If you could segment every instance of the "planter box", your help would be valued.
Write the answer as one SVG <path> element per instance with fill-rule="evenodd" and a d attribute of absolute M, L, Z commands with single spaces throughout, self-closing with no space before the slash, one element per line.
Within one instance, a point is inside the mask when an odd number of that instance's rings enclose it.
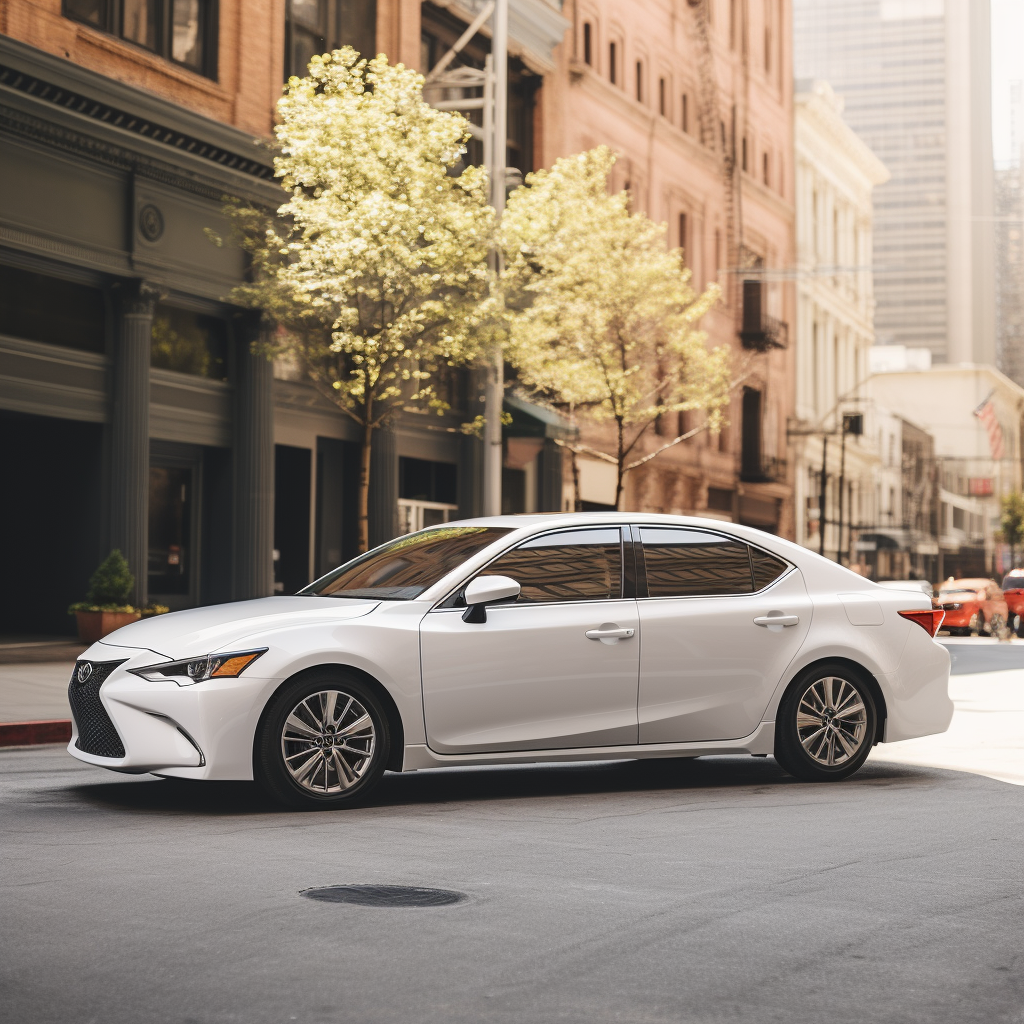
<path fill-rule="evenodd" d="M 84 643 L 91 644 L 119 628 L 140 619 L 142 615 L 138 612 L 75 611 L 79 639 Z"/>

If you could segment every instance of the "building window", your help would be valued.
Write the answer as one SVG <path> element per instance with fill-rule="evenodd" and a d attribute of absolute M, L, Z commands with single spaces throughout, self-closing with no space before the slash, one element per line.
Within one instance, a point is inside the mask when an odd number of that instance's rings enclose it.
<path fill-rule="evenodd" d="M 683 131 L 689 133 L 688 103 L 688 96 L 685 92 L 681 98 L 681 126 Z"/>
<path fill-rule="evenodd" d="M 746 138 L 744 137 L 741 144 L 741 161 L 742 171 L 747 172 L 748 170 L 748 143 Z"/>
<path fill-rule="evenodd" d="M 617 80 L 617 47 L 615 41 L 609 43 L 609 76 L 611 84 L 616 84 Z"/>
<path fill-rule="evenodd" d="M 770 166 L 768 153 L 763 153 L 763 181 L 766 186 L 770 184 L 769 166 Z"/>
<path fill-rule="evenodd" d="M 636 61 L 636 101 L 643 102 L 643 66 L 641 61 Z"/>
<path fill-rule="evenodd" d="M 667 110 L 666 81 L 663 77 L 659 79 L 659 112 L 661 116 L 666 116 Z"/>
<path fill-rule="evenodd" d="M 588 65 L 592 65 L 592 27 L 589 22 L 585 22 L 583 26 L 583 56 L 584 62 Z"/>
<path fill-rule="evenodd" d="M 64 0 L 63 11 L 65 16 L 126 40 L 207 77 L 217 78 L 218 0 Z"/>
<path fill-rule="evenodd" d="M 158 304 L 154 313 L 151 337 L 151 366 L 158 368 L 219 380 L 227 380 L 227 334 L 225 322 L 219 318 L 202 315 L 184 309 Z"/>
<path fill-rule="evenodd" d="M 0 266 L 0 335 L 100 353 L 105 350 L 105 305 L 103 293 L 97 289 L 24 270 Z"/>
<path fill-rule="evenodd" d="M 688 226 L 687 213 L 679 213 L 678 223 L 679 235 L 679 245 L 680 249 L 684 250 L 684 260 L 688 246 Z"/>
<path fill-rule="evenodd" d="M 348 45 L 352 47 L 363 56 L 369 58 L 376 54 L 377 0 L 287 0 L 285 34 L 285 76 L 305 76 L 311 57 Z"/>

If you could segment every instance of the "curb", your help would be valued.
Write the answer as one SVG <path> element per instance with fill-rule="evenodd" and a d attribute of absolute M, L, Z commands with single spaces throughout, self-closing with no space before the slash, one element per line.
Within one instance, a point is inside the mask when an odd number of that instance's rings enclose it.
<path fill-rule="evenodd" d="M 0 723 L 0 747 L 36 745 L 66 743 L 70 741 L 72 733 L 72 720 L 45 720 L 9 723 Z"/>

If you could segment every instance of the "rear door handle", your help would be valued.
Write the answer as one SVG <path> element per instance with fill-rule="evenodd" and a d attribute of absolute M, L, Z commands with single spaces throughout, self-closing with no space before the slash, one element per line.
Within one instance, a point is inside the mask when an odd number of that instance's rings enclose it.
<path fill-rule="evenodd" d="M 633 637 L 635 630 L 632 628 L 619 628 L 601 628 L 588 630 L 585 634 L 588 639 L 596 640 L 611 639 L 624 639 Z"/>
<path fill-rule="evenodd" d="M 774 627 L 793 626 L 799 623 L 799 616 L 795 615 L 775 614 L 756 617 L 752 620 L 757 625 L 765 627 Z"/>

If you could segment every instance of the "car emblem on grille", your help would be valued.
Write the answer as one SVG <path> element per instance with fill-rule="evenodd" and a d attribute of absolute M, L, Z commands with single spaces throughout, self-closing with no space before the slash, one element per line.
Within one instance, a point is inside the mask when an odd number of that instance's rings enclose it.
<path fill-rule="evenodd" d="M 84 662 L 79 664 L 77 671 L 77 681 L 81 684 L 86 683 L 91 676 L 94 668 L 90 662 Z"/>

